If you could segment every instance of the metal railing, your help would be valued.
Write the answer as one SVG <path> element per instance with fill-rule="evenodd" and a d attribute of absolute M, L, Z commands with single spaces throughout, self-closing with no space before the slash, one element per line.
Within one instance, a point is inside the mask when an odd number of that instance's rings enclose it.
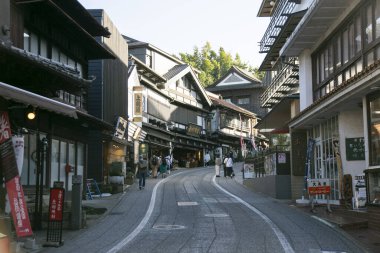
<path fill-rule="evenodd" d="M 263 78 L 267 80 L 271 80 L 270 84 L 268 84 L 266 89 L 261 96 L 260 101 L 262 107 L 271 107 L 275 104 L 279 102 L 282 98 L 295 92 L 299 87 L 299 75 L 298 58 L 294 57 L 289 59 L 286 63 L 284 62 L 279 64 L 279 70 L 277 75 L 273 79 Z"/>
<path fill-rule="evenodd" d="M 277 37 L 280 33 L 282 29 L 290 14 L 292 14 L 294 8 L 295 8 L 296 4 L 294 1 L 288 0 L 279 0 L 279 2 L 276 8 L 272 17 L 269 25 L 261 41 L 260 42 L 260 53 L 264 53 L 269 52 L 269 51 L 271 47 L 274 43 Z"/>

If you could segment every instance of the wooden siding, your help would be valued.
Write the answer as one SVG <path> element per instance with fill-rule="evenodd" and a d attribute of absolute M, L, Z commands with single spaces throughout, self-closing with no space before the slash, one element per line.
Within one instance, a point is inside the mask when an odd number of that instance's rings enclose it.
<path fill-rule="evenodd" d="M 87 178 L 92 178 L 97 180 L 97 182 L 102 182 L 103 180 L 103 148 L 101 140 L 102 140 L 102 136 L 100 132 L 96 131 L 89 131 L 88 146 L 88 157 L 91 159 L 88 159 L 87 176 Z"/>
<path fill-rule="evenodd" d="M 102 84 L 103 76 L 102 72 L 103 73 L 102 69 L 103 65 L 103 61 L 101 60 L 92 60 L 94 61 L 89 61 L 89 75 L 93 75 L 97 78 L 92 82 L 89 90 L 88 91 L 87 109 L 90 114 L 101 119 L 103 119 L 103 106 L 102 108 L 103 100 L 103 82 Z"/>
<path fill-rule="evenodd" d="M 11 40 L 14 46 L 19 48 L 23 48 L 23 44 L 24 23 L 24 19 L 22 11 L 19 9 L 13 1 L 11 1 L 11 13 L 10 18 L 11 16 L 11 22 L 10 26 L 11 30 Z"/>

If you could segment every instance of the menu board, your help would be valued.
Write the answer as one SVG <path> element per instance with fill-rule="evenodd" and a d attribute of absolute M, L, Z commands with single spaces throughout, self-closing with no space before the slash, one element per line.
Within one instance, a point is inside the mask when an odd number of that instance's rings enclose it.
<path fill-rule="evenodd" d="M 346 138 L 346 157 L 348 161 L 363 160 L 365 160 L 365 148 L 364 137 L 359 137 L 355 138 Z"/>

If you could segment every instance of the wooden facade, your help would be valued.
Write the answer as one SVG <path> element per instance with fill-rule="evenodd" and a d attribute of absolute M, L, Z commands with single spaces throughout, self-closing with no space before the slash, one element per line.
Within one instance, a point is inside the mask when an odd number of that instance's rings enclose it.
<path fill-rule="evenodd" d="M 88 160 L 89 129 L 98 129 L 106 132 L 111 129 L 111 125 L 87 113 L 87 89 L 91 81 L 87 74 L 89 60 L 101 58 L 114 58 L 113 54 L 95 40 L 94 36 L 109 36 L 110 34 L 106 29 L 97 23 L 77 1 L 29 1 L 7 0 L 0 3 L 0 27 L 10 28 L 2 32 L 0 38 L 0 111 L 8 112 L 13 133 L 24 137 L 24 161 L 21 176 L 21 181 L 27 196 L 34 196 L 36 187 L 41 185 L 45 194 L 55 181 L 62 181 L 67 193 L 66 199 L 70 200 L 72 185 L 72 176 L 77 175 L 87 178 Z M 26 113 L 34 110 L 36 117 L 32 120 L 26 119 Z M 42 156 L 37 155 L 43 152 L 41 146 L 46 144 L 46 154 Z M 4 202 L 0 201 L 0 211 L 4 210 Z"/>

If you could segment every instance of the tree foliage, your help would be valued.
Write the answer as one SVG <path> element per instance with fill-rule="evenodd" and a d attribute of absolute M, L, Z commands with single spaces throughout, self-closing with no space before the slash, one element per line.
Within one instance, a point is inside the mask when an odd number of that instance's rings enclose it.
<path fill-rule="evenodd" d="M 213 50 L 210 43 L 206 41 L 206 43 L 200 50 L 198 47 L 194 47 L 192 54 L 186 53 L 179 53 L 179 58 L 191 66 L 201 71 L 199 75 L 199 79 L 202 85 L 206 87 L 212 84 L 228 72 L 228 71 L 232 66 L 236 66 L 240 68 L 248 71 L 261 80 L 262 80 L 264 74 L 258 71 L 258 68 L 255 68 L 242 61 L 239 54 L 236 54 L 234 58 L 232 57 L 231 53 L 225 51 L 223 47 L 219 48 L 218 52 Z"/>

